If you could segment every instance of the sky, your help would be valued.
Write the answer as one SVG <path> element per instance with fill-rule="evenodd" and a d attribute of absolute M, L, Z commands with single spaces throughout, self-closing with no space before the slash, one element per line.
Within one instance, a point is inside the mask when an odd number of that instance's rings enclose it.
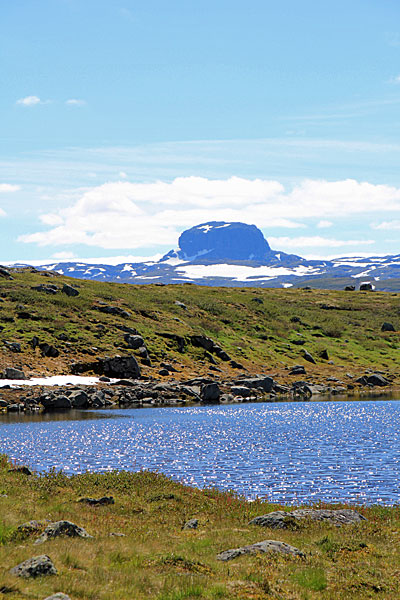
<path fill-rule="evenodd" d="M 400 3 L 396 0 L 198 0 L 15 0 L 0 3 L 0 262 L 83 259 L 108 263 L 158 256 L 177 246 L 179 234 L 189 227 L 212 220 L 247 222 L 261 228 L 272 248 L 312 258 L 400 253 Z"/>

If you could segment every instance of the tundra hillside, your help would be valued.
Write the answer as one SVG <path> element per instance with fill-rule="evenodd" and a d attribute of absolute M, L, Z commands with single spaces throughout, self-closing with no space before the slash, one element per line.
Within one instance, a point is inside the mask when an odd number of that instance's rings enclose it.
<path fill-rule="evenodd" d="M 143 376 L 162 379 L 168 375 L 161 363 L 173 365 L 172 378 L 179 379 L 210 375 L 215 378 L 233 378 L 242 372 L 271 374 L 280 384 L 289 384 L 300 377 L 288 374 L 294 365 L 303 365 L 307 372 L 301 378 L 310 382 L 344 381 L 346 388 L 358 390 L 356 379 L 366 373 L 380 372 L 394 385 L 399 384 L 400 340 L 400 293 L 296 289 L 211 288 L 185 284 L 144 286 L 76 280 L 50 272 L 38 272 L 33 269 L 16 269 L 0 278 L 0 370 L 9 367 L 22 368 L 28 376 L 71 373 L 73 363 L 94 360 L 99 357 L 134 354 L 140 364 Z M 197 335 L 213 339 L 223 352 L 214 353 L 195 343 Z M 133 349 L 128 332 L 139 333 L 146 347 Z"/>
<path fill-rule="evenodd" d="M 11 469 L 6 457 L 0 457 L 0 596 L 12 600 L 43 600 L 60 591 L 72 600 L 218 600 L 367 600 L 394 600 L 400 598 L 399 579 L 400 549 L 399 542 L 400 516 L 398 507 L 355 507 L 355 513 L 346 506 L 344 514 L 355 517 L 354 522 L 305 519 L 296 520 L 285 513 L 276 515 L 276 510 L 290 511 L 294 509 L 270 504 L 265 499 L 250 503 L 228 492 L 194 489 L 169 480 L 162 475 L 148 472 L 128 473 L 85 474 L 69 477 L 61 473 L 52 473 L 40 476 Z M 266 552 L 242 555 L 223 552 L 251 545 L 273 539 L 276 544 L 264 544 Z M 39 557 L 29 572 L 11 571 L 17 566 L 34 557 Z M 255 517 L 267 514 L 270 526 L 261 526 Z M 322 507 L 318 505 L 311 514 L 319 514 Z"/>

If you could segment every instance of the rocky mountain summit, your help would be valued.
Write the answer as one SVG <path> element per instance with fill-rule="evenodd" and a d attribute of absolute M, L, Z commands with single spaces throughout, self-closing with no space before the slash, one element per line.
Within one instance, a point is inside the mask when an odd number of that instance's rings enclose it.
<path fill-rule="evenodd" d="M 256 226 L 238 222 L 226 222 L 212 221 L 195 226 L 183 232 L 179 239 L 178 248 L 170 251 L 157 262 L 126 263 L 115 265 L 99 264 L 95 265 L 77 262 L 65 262 L 39 266 L 40 270 L 56 271 L 61 274 L 77 278 L 140 284 L 192 283 L 210 286 L 293 287 L 309 286 L 319 288 L 342 289 L 346 287 L 358 289 L 362 284 L 369 284 L 374 288 L 384 291 L 400 291 L 400 255 L 367 258 L 349 257 L 323 261 L 308 260 L 299 256 L 271 249 L 263 234 Z"/>

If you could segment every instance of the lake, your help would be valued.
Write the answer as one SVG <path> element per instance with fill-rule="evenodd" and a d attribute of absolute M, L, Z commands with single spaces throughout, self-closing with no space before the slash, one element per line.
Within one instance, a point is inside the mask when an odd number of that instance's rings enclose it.
<path fill-rule="evenodd" d="M 400 503 L 400 402 L 393 400 L 257 403 L 225 406 L 84 411 L 29 416 L 10 413 L 0 417 L 0 452 L 41 472 L 54 468 L 72 474 L 88 470 L 102 472 L 115 469 L 137 471 L 143 469 L 158 471 L 190 485 L 234 490 L 248 498 L 265 497 L 270 501 L 291 504 L 311 503 L 315 501 L 393 504 Z"/>

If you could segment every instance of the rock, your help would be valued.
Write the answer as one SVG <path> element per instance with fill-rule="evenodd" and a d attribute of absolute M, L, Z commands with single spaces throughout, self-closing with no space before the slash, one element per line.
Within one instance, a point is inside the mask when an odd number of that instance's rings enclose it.
<path fill-rule="evenodd" d="M 7 401 L 0 398 L 0 408 L 4 408 L 8 406 L 8 402 Z"/>
<path fill-rule="evenodd" d="M 31 558 L 21 563 L 15 567 L 11 569 L 10 573 L 16 576 L 25 578 L 36 577 L 46 575 L 56 575 L 57 571 L 54 565 L 49 556 L 45 555 L 40 555 Z"/>
<path fill-rule="evenodd" d="M 325 349 L 321 351 L 319 355 L 320 357 L 321 358 L 325 360 L 329 360 L 329 355 L 327 350 Z"/>
<path fill-rule="evenodd" d="M 37 545 L 43 543 L 48 540 L 60 536 L 74 537 L 89 538 L 93 538 L 84 529 L 71 522 L 64 520 L 52 523 L 46 527 L 43 533 L 40 537 L 36 539 L 34 543 Z"/>
<path fill-rule="evenodd" d="M 243 370 L 245 367 L 240 363 L 232 359 L 229 364 L 230 364 L 231 367 L 235 369 L 239 369 Z"/>
<path fill-rule="evenodd" d="M 249 525 L 258 525 L 264 527 L 268 527 L 272 529 L 289 529 L 297 526 L 302 521 L 307 520 L 329 522 L 337 526 L 347 525 L 356 523 L 367 520 L 359 513 L 350 509 L 338 509 L 334 510 L 324 509 L 297 509 L 290 512 L 280 511 L 276 511 L 260 516 L 256 517 L 250 521 Z"/>
<path fill-rule="evenodd" d="M 194 346 L 201 347 L 210 352 L 213 352 L 214 346 L 215 348 L 215 343 L 212 339 L 202 335 L 194 335 L 190 337 L 191 341 Z"/>
<path fill-rule="evenodd" d="M 364 283 L 360 285 L 359 290 L 362 291 L 374 291 L 374 286 L 370 283 Z"/>
<path fill-rule="evenodd" d="M 61 409 L 68 409 L 72 408 L 72 403 L 70 399 L 65 395 L 61 394 L 56 396 L 53 394 L 46 395 L 42 395 L 39 400 L 40 402 L 46 410 Z"/>
<path fill-rule="evenodd" d="M 348 286 L 347 286 L 343 289 L 346 291 L 355 291 L 355 287 L 354 285 L 350 285 Z"/>
<path fill-rule="evenodd" d="M 167 369 L 163 368 L 158 371 L 158 372 L 159 375 L 163 376 L 167 376 L 169 375 L 169 371 Z"/>
<path fill-rule="evenodd" d="M 383 332 L 394 332 L 396 331 L 392 323 L 386 322 L 385 321 L 382 325 L 381 330 Z"/>
<path fill-rule="evenodd" d="M 306 374 L 306 371 L 304 366 L 300 365 L 296 365 L 292 367 L 289 372 L 290 375 L 297 375 Z"/>
<path fill-rule="evenodd" d="M 303 557 L 305 556 L 303 552 L 292 546 L 280 541 L 270 540 L 266 540 L 261 542 L 246 546 L 241 547 L 234 549 L 227 550 L 217 555 L 217 560 L 224 561 L 228 561 L 236 558 L 242 555 L 251 554 L 274 552 L 282 554 Z"/>
<path fill-rule="evenodd" d="M 260 376 L 262 377 L 257 377 L 241 379 L 237 380 L 236 383 L 242 386 L 253 389 L 259 389 L 269 394 L 272 390 L 274 385 L 274 379 L 268 376 Z"/>
<path fill-rule="evenodd" d="M 184 524 L 183 529 L 184 530 L 190 530 L 197 529 L 198 527 L 198 519 L 197 519 L 194 518 L 189 520 Z"/>
<path fill-rule="evenodd" d="M 40 532 L 44 528 L 47 523 L 44 521 L 31 520 L 22 524 L 17 527 L 18 532 L 19 532 L 25 536 L 27 536 Z"/>
<path fill-rule="evenodd" d="M 375 386 L 385 386 L 390 385 L 390 381 L 388 380 L 383 376 L 379 374 L 373 374 L 367 377 L 367 384 Z"/>
<path fill-rule="evenodd" d="M 31 347 L 35 350 L 39 345 L 39 338 L 36 336 L 35 336 L 28 342 Z M 61 337 L 62 333 L 59 337 L 59 339 L 63 339 Z"/>
<path fill-rule="evenodd" d="M 81 390 L 74 392 L 69 396 L 69 400 L 72 407 L 73 408 L 84 408 L 88 407 L 89 403 L 89 398 L 86 392 L 82 390 Z"/>
<path fill-rule="evenodd" d="M 13 473 L 21 473 L 28 476 L 32 475 L 32 473 L 30 469 L 26 466 L 18 466 L 8 469 L 8 472 Z"/>
<path fill-rule="evenodd" d="M 110 505 L 115 503 L 114 499 L 112 496 L 108 497 L 105 496 L 98 499 L 91 498 L 89 497 L 85 497 L 78 500 L 78 502 L 88 504 L 92 506 L 103 505 Z"/>
<path fill-rule="evenodd" d="M 110 378 L 109 378 L 105 376 L 101 376 L 100 378 L 99 376 L 99 381 L 107 383 L 110 382 Z"/>
<path fill-rule="evenodd" d="M 243 386 L 232 386 L 230 391 L 232 391 L 230 392 L 236 396 L 247 397 L 249 397 L 252 393 L 252 392 L 250 388 Z"/>
<path fill-rule="evenodd" d="M 254 297 L 256 298 L 252 298 L 251 301 L 258 304 L 263 304 L 263 299 L 258 297 Z"/>
<path fill-rule="evenodd" d="M 2 266 L 0 266 L 0 277 L 2 277 L 6 279 L 12 280 L 13 279 L 10 273 L 7 269 Z"/>
<path fill-rule="evenodd" d="M 178 301 L 175 301 L 174 304 L 179 307 L 185 310 L 187 310 L 187 306 L 182 302 Z"/>
<path fill-rule="evenodd" d="M 59 352 L 54 346 L 49 344 L 45 342 L 39 344 L 39 347 L 43 356 L 46 357 L 50 357 L 55 358 L 59 356 Z"/>
<path fill-rule="evenodd" d="M 313 364 L 316 364 L 316 362 L 312 355 L 306 350 L 303 350 L 303 355 L 304 359 Z"/>
<path fill-rule="evenodd" d="M 103 374 L 111 378 L 127 379 L 131 378 L 135 379 L 140 378 L 141 373 L 140 368 L 136 360 L 133 356 L 118 356 L 118 355 L 112 358 L 106 358 L 101 360 Z"/>
<path fill-rule="evenodd" d="M 3 370 L 2 378 L 6 379 L 15 380 L 26 380 L 27 378 L 22 370 L 16 368 L 10 367 L 8 367 Z"/>
<path fill-rule="evenodd" d="M 130 349 L 136 350 L 143 346 L 144 346 L 144 342 L 143 338 L 139 335 L 133 335 L 126 333 L 124 336 L 124 340 Z"/>
<path fill-rule="evenodd" d="M 158 332 L 157 335 L 166 339 L 174 340 L 177 344 L 179 353 L 180 352 L 184 352 L 186 346 L 186 342 L 185 338 L 176 334 L 167 332 Z"/>
<path fill-rule="evenodd" d="M 4 341 L 4 345 L 10 350 L 15 353 L 21 353 L 21 345 L 19 344 L 21 343 Z"/>
<path fill-rule="evenodd" d="M 65 294 L 70 297 L 75 297 L 79 295 L 79 291 L 70 285 L 66 284 L 64 284 L 61 291 Z"/>
<path fill-rule="evenodd" d="M 53 595 L 47 597 L 45 600 L 71 600 L 69 596 L 61 592 L 56 592 L 58 593 L 52 594 Z"/>
<path fill-rule="evenodd" d="M 49 285 L 41 284 L 40 285 L 31 287 L 33 290 L 46 293 L 50 295 L 52 295 L 57 294 L 59 290 L 58 286 L 50 284 Z"/>
<path fill-rule="evenodd" d="M 221 394 L 221 391 L 217 383 L 210 383 L 202 385 L 200 393 L 200 397 L 202 402 L 207 403 L 219 403 L 219 399 Z"/>
<path fill-rule="evenodd" d="M 41 317 L 38 316 L 31 313 L 27 311 L 21 311 L 17 313 L 17 317 L 20 319 L 25 320 L 30 320 L 37 321 L 41 320 Z"/>
<path fill-rule="evenodd" d="M 129 312 L 119 307 L 106 305 L 96 305 L 91 307 L 93 310 L 97 310 L 104 313 L 119 316 L 126 318 L 130 317 L 131 315 Z"/>

